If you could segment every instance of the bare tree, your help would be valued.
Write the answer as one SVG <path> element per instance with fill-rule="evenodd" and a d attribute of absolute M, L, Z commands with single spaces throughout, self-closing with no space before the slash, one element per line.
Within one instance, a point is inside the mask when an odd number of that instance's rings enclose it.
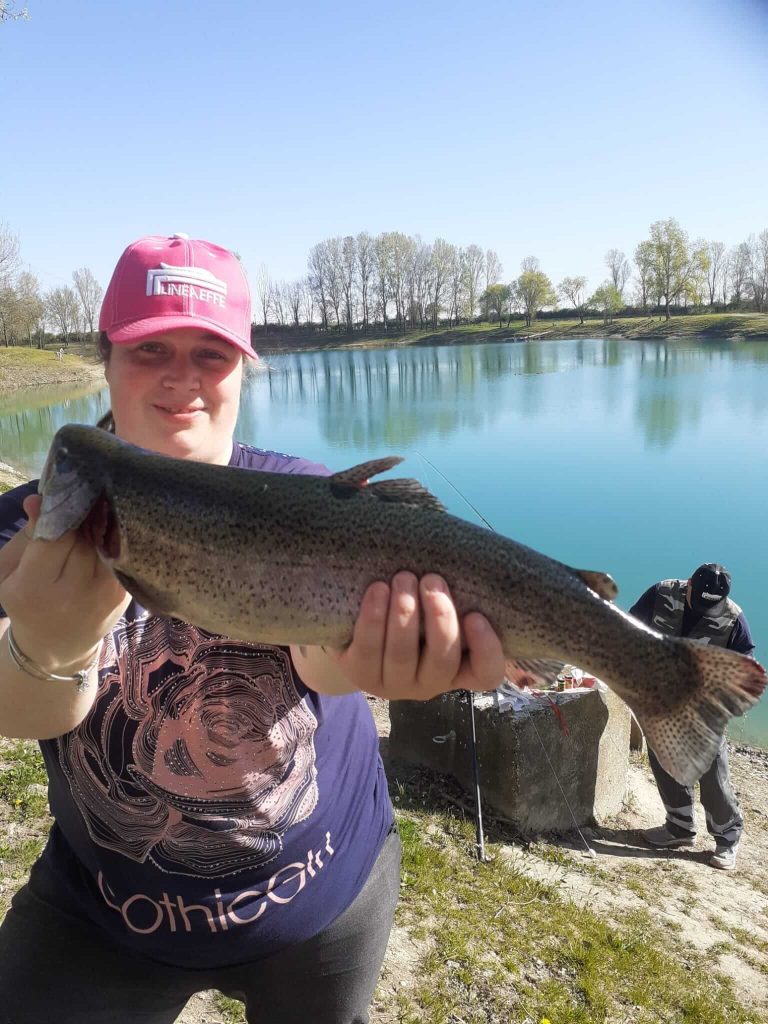
<path fill-rule="evenodd" d="M 327 249 L 324 243 L 317 243 L 310 251 L 308 259 L 308 268 L 309 272 L 307 281 L 313 297 L 319 308 L 321 319 L 321 325 L 324 330 L 328 330 L 328 299 L 327 295 L 328 283 Z"/>
<path fill-rule="evenodd" d="M 40 291 L 39 279 L 31 271 L 23 271 L 18 277 L 16 290 L 18 298 L 18 322 L 21 333 L 25 336 L 30 347 L 35 335 L 39 348 L 42 348 L 43 336 L 41 325 L 44 313 L 44 306 Z"/>
<path fill-rule="evenodd" d="M 768 228 L 756 236 L 752 235 L 748 240 L 749 254 L 749 285 L 756 312 L 764 312 L 768 310 Z"/>
<path fill-rule="evenodd" d="M 731 301 L 738 308 L 741 303 L 748 285 L 750 265 L 750 252 L 748 242 L 743 242 L 732 249 L 728 261 L 728 270 L 731 288 Z"/>
<path fill-rule="evenodd" d="M 358 279 L 360 287 L 360 298 L 362 309 L 362 320 L 363 328 L 367 330 L 370 315 L 369 304 L 370 290 L 374 269 L 374 259 L 373 238 L 366 232 L 360 232 L 356 238 Z"/>
<path fill-rule="evenodd" d="M 95 342 L 95 328 L 103 295 L 103 289 L 92 273 L 89 268 L 82 268 L 73 272 L 73 279 L 80 303 L 80 307 L 86 328 L 90 334 L 91 340 Z"/>
<path fill-rule="evenodd" d="M 440 312 L 444 302 L 444 296 L 456 248 L 440 237 L 433 242 L 431 258 L 431 287 L 430 302 L 433 326 L 437 328 Z"/>
<path fill-rule="evenodd" d="M 301 317 L 301 308 L 303 300 L 303 293 L 304 283 L 300 281 L 292 281 L 287 286 L 287 299 L 291 313 L 293 326 L 297 329 L 300 327 Z"/>
<path fill-rule="evenodd" d="M 586 303 L 585 293 L 587 282 L 587 278 L 583 276 L 577 277 L 567 277 L 563 279 L 557 287 L 557 290 L 563 298 L 567 300 L 580 317 L 580 323 L 584 324 L 584 311 Z"/>
<path fill-rule="evenodd" d="M 14 0 L 0 0 L 0 22 L 7 21 L 17 20 L 21 19 L 25 20 L 29 20 L 29 13 L 26 7 L 16 11 L 15 9 L 16 5 Z"/>
<path fill-rule="evenodd" d="M 724 243 L 717 241 L 711 241 L 705 244 L 709 261 L 709 265 L 707 273 L 707 284 L 709 295 L 709 305 L 714 307 L 718 290 L 725 266 L 725 247 Z"/>
<path fill-rule="evenodd" d="M 19 268 L 19 237 L 13 233 L 7 225 L 0 222 L 0 285 L 9 284 Z"/>
<path fill-rule="evenodd" d="M 62 336 L 65 347 L 68 347 L 70 335 L 77 330 L 80 313 L 78 296 L 74 289 L 67 287 L 61 287 L 50 290 L 45 296 L 44 301 L 45 315 L 53 329 Z"/>
<path fill-rule="evenodd" d="M 269 270 L 265 264 L 261 262 L 255 277 L 255 288 L 262 314 L 262 322 L 265 329 L 267 328 L 271 298 L 272 285 Z"/>
<path fill-rule="evenodd" d="M 611 282 L 621 296 L 623 297 L 623 291 L 630 274 L 630 265 L 623 252 L 616 249 L 609 249 L 605 256 L 605 261 L 610 273 Z"/>
<path fill-rule="evenodd" d="M 479 246 L 472 244 L 461 250 L 464 287 L 469 319 L 473 320 L 475 315 L 481 283 L 485 267 L 485 257 Z"/>
<path fill-rule="evenodd" d="M 352 332 L 354 325 L 356 306 L 357 251 L 355 238 L 351 236 L 345 236 L 342 242 L 341 251 L 341 262 L 342 288 L 344 300 L 346 328 L 348 333 Z"/>

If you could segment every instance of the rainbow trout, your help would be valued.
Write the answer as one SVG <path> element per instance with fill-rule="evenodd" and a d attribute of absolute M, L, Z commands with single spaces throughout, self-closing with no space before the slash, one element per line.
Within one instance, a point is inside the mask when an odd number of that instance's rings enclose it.
<path fill-rule="evenodd" d="M 55 435 L 40 484 L 43 505 L 34 536 L 51 540 L 76 527 L 83 530 L 129 592 L 147 609 L 232 638 L 273 644 L 342 645 L 348 644 L 364 591 L 373 580 L 389 580 L 398 570 L 439 573 L 446 579 L 459 612 L 482 611 L 501 637 L 506 657 L 530 677 L 550 668 L 552 660 L 574 663 L 606 682 L 632 708 L 663 767 L 683 784 L 692 784 L 710 766 L 729 717 L 743 713 L 760 697 L 767 679 L 758 662 L 727 650 L 657 634 L 615 607 L 616 585 L 605 573 L 577 570 L 507 538 L 448 514 L 435 497 L 415 480 L 368 481 L 402 460 L 382 458 L 327 477 L 253 472 L 161 456 L 136 448 L 95 427 L 68 425 Z"/>

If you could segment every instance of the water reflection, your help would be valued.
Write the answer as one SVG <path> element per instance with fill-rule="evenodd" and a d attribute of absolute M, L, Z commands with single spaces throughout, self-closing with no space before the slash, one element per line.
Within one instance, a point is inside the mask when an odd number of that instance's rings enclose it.
<path fill-rule="evenodd" d="M 23 408 L 16 398 L 12 411 L 0 409 L 0 460 L 31 476 L 38 473 L 53 436 L 60 427 L 68 423 L 94 423 L 108 409 L 108 399 L 106 389 L 84 391 L 80 388 L 73 390 L 62 399 L 62 390 L 58 393 L 56 403 L 39 404 L 40 398 L 36 395 L 30 400 L 30 404 Z"/>

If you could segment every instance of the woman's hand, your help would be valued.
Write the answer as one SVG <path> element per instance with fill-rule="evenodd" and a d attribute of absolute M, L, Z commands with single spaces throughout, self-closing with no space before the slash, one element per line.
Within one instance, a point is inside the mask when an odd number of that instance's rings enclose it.
<path fill-rule="evenodd" d="M 308 686 L 322 693 L 342 693 L 361 690 L 384 699 L 427 700 L 441 693 L 459 689 L 482 691 L 496 688 L 503 680 L 505 662 L 500 640 L 484 616 L 476 612 L 469 613 L 460 620 L 446 583 L 439 575 L 427 574 L 419 580 L 413 573 L 400 572 L 393 579 L 391 585 L 382 582 L 372 583 L 364 596 L 350 645 L 341 651 L 328 648 L 292 649 L 299 673 Z"/>
<path fill-rule="evenodd" d="M 41 500 L 38 495 L 25 498 L 24 509 L 29 518 L 28 524 L 0 550 L 0 602 L 11 620 L 14 636 L 22 652 L 47 671 L 64 674 L 83 668 L 93 658 L 101 640 L 117 621 L 129 602 L 130 597 L 101 560 L 95 548 L 76 531 L 69 531 L 56 541 L 33 539 L 34 526 L 39 515 Z"/>

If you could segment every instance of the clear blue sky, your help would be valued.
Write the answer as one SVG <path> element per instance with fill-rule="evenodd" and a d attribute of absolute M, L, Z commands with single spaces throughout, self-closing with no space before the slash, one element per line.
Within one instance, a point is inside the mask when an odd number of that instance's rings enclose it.
<path fill-rule="evenodd" d="M 294 0 L 255 2 L 27 0 L 31 21 L 0 24 L 0 216 L 21 238 L 23 259 L 47 287 L 70 281 L 73 268 L 89 266 L 105 286 L 120 250 L 140 234 L 184 231 L 238 249 L 252 276 L 263 261 L 276 279 L 304 276 L 309 246 L 331 235 L 391 230 L 496 249 L 508 278 L 518 275 L 521 258 L 534 254 L 555 283 L 567 274 L 586 274 L 593 288 L 605 277 L 604 252 L 613 246 L 631 254 L 654 220 L 674 216 L 692 234 L 733 244 L 768 226 L 768 2 L 764 0 L 568 0 L 391 1 L 380 4 Z"/>

